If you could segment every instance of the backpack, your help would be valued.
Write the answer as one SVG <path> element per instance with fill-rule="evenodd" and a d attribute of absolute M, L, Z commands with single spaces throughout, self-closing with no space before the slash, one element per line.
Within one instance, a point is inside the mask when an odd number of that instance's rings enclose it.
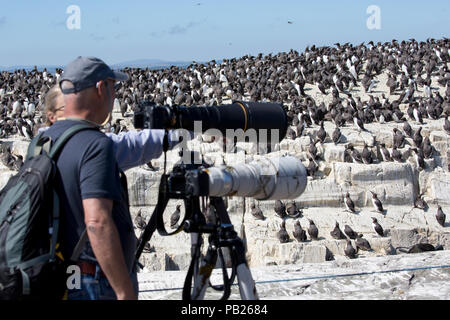
<path fill-rule="evenodd" d="M 67 271 L 69 260 L 64 258 L 59 250 L 59 235 L 60 211 L 59 198 L 54 186 L 54 180 L 57 171 L 56 158 L 65 143 L 76 133 L 82 130 L 95 128 L 86 124 L 77 124 L 66 130 L 56 141 L 53 146 L 51 139 L 40 134 L 33 139 L 29 145 L 25 162 L 17 174 L 10 178 L 6 185 L 0 192 L 0 300 L 35 300 L 62 299 L 66 291 Z"/>

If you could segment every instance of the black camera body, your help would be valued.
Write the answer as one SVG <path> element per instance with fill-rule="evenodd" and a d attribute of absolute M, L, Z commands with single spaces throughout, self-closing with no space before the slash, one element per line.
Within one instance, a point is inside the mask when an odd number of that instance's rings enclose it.
<path fill-rule="evenodd" d="M 167 187 L 166 191 L 169 198 L 185 199 L 187 197 L 200 197 L 209 195 L 209 183 L 208 174 L 204 171 L 204 167 L 200 165 L 179 163 L 174 166 L 171 173 L 169 174 L 167 182 Z"/>

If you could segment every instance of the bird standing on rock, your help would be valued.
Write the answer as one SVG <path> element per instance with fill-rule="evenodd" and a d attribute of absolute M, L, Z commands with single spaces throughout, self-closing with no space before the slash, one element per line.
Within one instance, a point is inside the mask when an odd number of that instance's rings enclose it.
<path fill-rule="evenodd" d="M 376 209 L 378 212 L 383 213 L 384 211 L 383 206 L 380 200 L 378 199 L 377 194 L 371 191 L 370 191 L 372 194 L 372 201 L 373 205 Z"/>
<path fill-rule="evenodd" d="M 334 239 L 338 240 L 342 239 L 346 239 L 346 237 L 342 231 L 341 231 L 339 227 L 339 224 L 336 220 L 335 227 L 330 233 L 330 234 Z"/>
<path fill-rule="evenodd" d="M 314 240 L 318 240 L 318 229 L 315 224 L 313 220 L 309 219 L 308 218 L 310 225 L 308 229 L 308 233 L 311 239 Z"/>
<path fill-rule="evenodd" d="M 286 205 L 286 210 L 288 215 L 293 218 L 296 218 L 300 216 L 302 212 L 298 208 L 295 202 L 295 201 L 291 202 Z"/>
<path fill-rule="evenodd" d="M 416 147 L 420 148 L 422 144 L 423 138 L 421 134 L 422 127 L 419 127 L 417 131 L 414 133 L 413 138 L 413 142 L 415 143 Z"/>
<path fill-rule="evenodd" d="M 445 227 L 445 222 L 446 216 L 443 211 L 441 206 L 439 204 L 438 207 L 436 215 L 436 219 L 439 224 L 443 227 Z"/>
<path fill-rule="evenodd" d="M 403 125 L 403 129 L 407 136 L 410 136 L 408 137 L 412 138 L 414 133 L 409 123 L 405 120 Z"/>
<path fill-rule="evenodd" d="M 332 139 L 335 145 L 337 145 L 340 141 L 342 137 L 341 131 L 340 130 L 338 126 L 336 126 L 336 127 L 332 134 Z"/>
<path fill-rule="evenodd" d="M 434 151 L 433 146 L 432 146 L 429 138 L 427 137 L 425 137 L 423 141 L 422 147 L 424 158 L 429 159 L 430 159 L 433 157 L 433 153 Z"/>
<path fill-rule="evenodd" d="M 353 117 L 355 126 L 359 129 L 359 132 L 363 131 L 367 131 L 364 126 L 364 124 L 362 120 L 357 116 L 355 116 Z"/>
<path fill-rule="evenodd" d="M 176 209 L 172 214 L 170 218 L 170 227 L 173 229 L 175 229 L 180 218 L 180 209 L 181 205 L 177 205 L 176 208 Z"/>
<path fill-rule="evenodd" d="M 251 213 L 253 217 L 254 217 L 258 220 L 265 220 L 265 216 L 263 214 L 262 210 L 253 203 L 251 205 Z"/>
<path fill-rule="evenodd" d="M 362 165 L 363 161 L 361 155 L 358 150 L 353 147 L 353 145 L 349 145 L 348 148 L 351 152 L 351 156 L 354 162 L 357 163 L 361 163 Z"/>
<path fill-rule="evenodd" d="M 287 215 L 286 211 L 286 207 L 284 203 L 280 200 L 276 200 L 275 203 L 274 210 L 277 215 L 281 218 L 284 219 Z"/>
<path fill-rule="evenodd" d="M 428 208 L 428 204 L 426 202 L 423 198 L 424 193 L 420 193 L 414 202 L 414 208 L 417 208 L 422 210 L 426 210 Z"/>
<path fill-rule="evenodd" d="M 307 239 L 306 231 L 302 228 L 299 220 L 297 220 L 294 225 L 294 230 L 293 235 L 295 239 L 299 242 L 305 242 Z"/>
<path fill-rule="evenodd" d="M 445 132 L 449 135 L 450 135 L 450 121 L 448 119 L 448 115 L 446 118 L 445 116 L 444 123 L 443 127 Z"/>
<path fill-rule="evenodd" d="M 347 240 L 347 242 L 346 247 L 344 251 L 346 256 L 352 259 L 356 258 L 356 251 L 353 247 L 350 240 Z"/>
<path fill-rule="evenodd" d="M 376 233 L 382 237 L 384 236 L 384 231 L 382 227 L 378 222 L 376 218 L 372 217 L 372 225 Z"/>
<path fill-rule="evenodd" d="M 317 133 L 317 137 L 320 142 L 323 143 L 324 143 L 327 134 L 324 128 L 324 121 L 321 121 L 320 124 L 320 128 Z"/>
<path fill-rule="evenodd" d="M 418 148 L 414 148 L 410 149 L 413 150 L 415 154 L 416 163 L 418 167 L 418 170 L 424 170 L 425 168 L 425 164 L 424 157 L 422 149 Z"/>
<path fill-rule="evenodd" d="M 349 211 L 353 213 L 355 213 L 355 207 L 354 203 L 350 197 L 349 193 L 347 192 L 345 196 L 345 198 L 344 202 L 347 209 Z"/>
<path fill-rule="evenodd" d="M 136 227 L 141 230 L 145 229 L 146 225 L 145 219 L 142 216 L 141 210 L 140 208 L 134 220 L 134 222 Z"/>
<path fill-rule="evenodd" d="M 397 148 L 403 148 L 405 144 L 405 137 L 398 129 L 394 128 L 393 131 L 393 146 Z"/>
<path fill-rule="evenodd" d="M 364 143 L 364 147 L 361 154 L 361 157 L 364 164 L 372 164 L 373 162 L 372 154 L 368 147 L 366 143 Z"/>
<path fill-rule="evenodd" d="M 353 239 L 353 240 L 357 238 L 357 234 L 349 225 L 345 225 L 344 229 L 344 233 L 351 239 Z"/>
<path fill-rule="evenodd" d="M 366 251 L 368 251 L 372 250 L 372 249 L 369 242 L 365 239 L 361 238 L 364 236 L 362 234 L 358 234 L 355 240 L 356 247 L 357 251 L 359 249 Z"/>
<path fill-rule="evenodd" d="M 277 236 L 281 244 L 282 243 L 286 243 L 290 241 L 290 239 L 289 235 L 286 230 L 285 225 L 285 221 L 283 220 L 281 224 L 280 229 L 277 233 Z"/>
<path fill-rule="evenodd" d="M 394 146 L 392 152 L 392 159 L 398 162 L 403 162 L 403 158 L 402 153 L 398 150 L 396 146 Z"/>
<path fill-rule="evenodd" d="M 387 162 L 391 162 L 392 160 L 389 150 L 386 148 L 384 143 L 382 143 L 380 144 L 381 148 L 380 149 L 383 160 L 383 161 Z"/>

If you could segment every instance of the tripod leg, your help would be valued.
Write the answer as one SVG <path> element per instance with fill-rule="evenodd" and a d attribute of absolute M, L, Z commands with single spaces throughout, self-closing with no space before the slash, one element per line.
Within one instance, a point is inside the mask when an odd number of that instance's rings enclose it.
<path fill-rule="evenodd" d="M 244 300 L 259 300 L 259 298 L 256 289 L 255 283 L 253 279 L 249 268 L 246 263 L 241 263 L 243 264 L 238 265 L 236 270 L 241 298 Z"/>
<path fill-rule="evenodd" d="M 217 250 L 209 248 L 206 255 L 201 264 L 198 270 L 198 272 L 194 272 L 194 285 L 192 295 L 192 300 L 203 300 L 206 290 L 209 286 L 209 279 L 213 270 L 215 267 L 217 259 Z"/>
<path fill-rule="evenodd" d="M 236 265 L 237 263 L 236 271 L 240 292 L 241 298 L 244 300 L 259 300 L 255 284 L 246 260 L 244 246 L 241 239 L 238 238 L 235 245 L 233 249 L 235 253 L 237 260 Z"/>

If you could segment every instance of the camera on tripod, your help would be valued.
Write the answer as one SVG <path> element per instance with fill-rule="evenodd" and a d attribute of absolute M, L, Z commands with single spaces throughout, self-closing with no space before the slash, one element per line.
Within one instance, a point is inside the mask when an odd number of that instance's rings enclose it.
<path fill-rule="evenodd" d="M 230 296 L 231 285 L 237 275 L 241 299 L 258 299 L 255 284 L 245 258 L 245 246 L 234 230 L 222 197 L 228 196 L 251 197 L 258 200 L 295 199 L 303 193 L 306 187 L 307 179 L 306 169 L 299 159 L 291 156 L 278 157 L 256 156 L 250 164 L 242 163 L 217 167 L 210 166 L 205 163 L 194 163 L 184 158 L 174 165 L 172 172 L 166 174 L 165 169 L 160 182 L 158 200 L 154 211 L 144 231 L 141 235 L 136 253 L 137 262 L 145 246 L 156 229 L 163 236 L 175 234 L 183 230 L 191 235 L 191 261 L 183 290 L 183 300 L 203 299 L 208 287 L 224 292 L 222 299 L 226 299 Z M 146 103 L 141 104 L 135 114 L 134 123 L 137 128 L 166 129 L 163 150 L 167 151 L 169 129 L 180 129 L 193 130 L 195 121 L 204 122 L 203 130 L 216 129 L 221 133 L 229 135 L 229 130 L 257 130 L 256 137 L 261 138 L 259 133 L 268 129 L 276 131 L 277 135 L 272 135 L 266 142 L 273 143 L 279 142 L 285 137 L 288 125 L 286 112 L 282 106 L 274 103 L 236 102 L 230 105 L 203 107 L 162 106 Z M 163 214 L 170 199 L 184 199 L 185 215 L 183 221 L 175 231 L 168 233 L 164 227 Z M 218 259 L 221 263 L 224 284 L 220 286 L 212 286 L 209 279 Z M 200 198 L 207 199 L 214 215 L 213 223 L 207 222 L 200 204 Z M 232 274 L 230 278 L 225 267 L 222 248 L 228 248 L 232 262 Z M 200 252 L 203 241 L 202 234 L 209 234 L 209 246 L 205 256 Z M 189 159 L 193 158 L 193 151 L 183 150 L 183 153 L 190 153 Z"/>

